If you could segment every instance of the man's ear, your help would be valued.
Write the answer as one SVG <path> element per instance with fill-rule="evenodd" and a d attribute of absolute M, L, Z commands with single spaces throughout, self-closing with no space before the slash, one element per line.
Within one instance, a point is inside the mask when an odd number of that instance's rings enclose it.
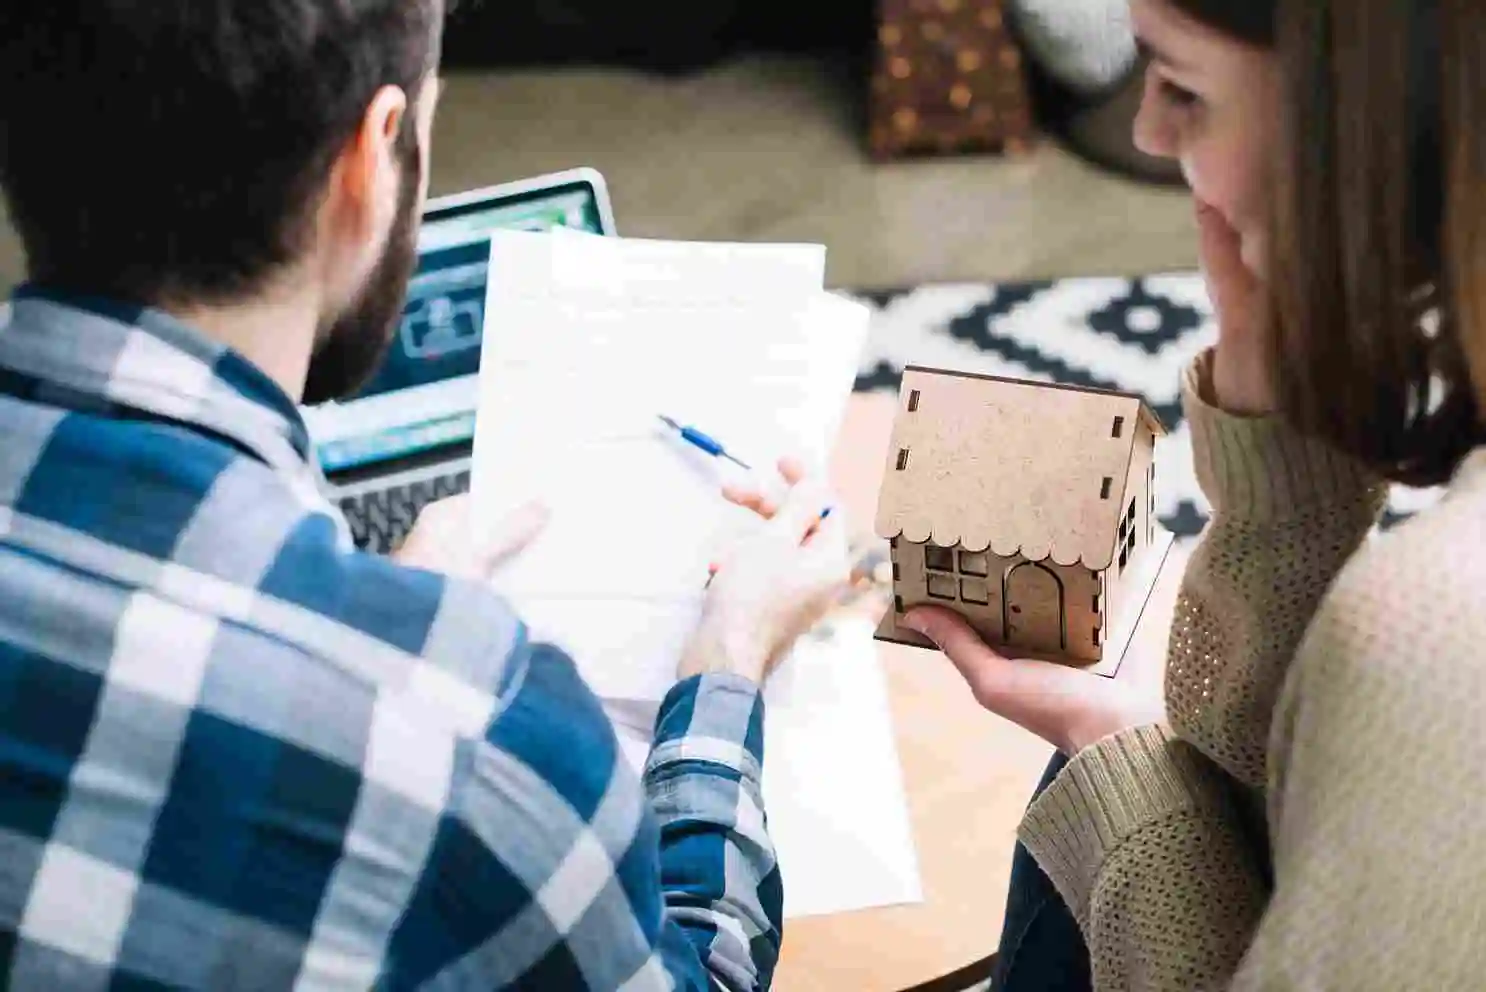
<path fill-rule="evenodd" d="M 399 165 L 396 150 L 398 137 L 410 110 L 407 93 L 399 87 L 387 86 L 380 89 L 369 103 L 360 125 L 343 148 L 331 175 L 331 189 L 325 205 L 333 211 L 331 220 L 338 232 L 371 246 L 387 228 L 396 209 Z"/>

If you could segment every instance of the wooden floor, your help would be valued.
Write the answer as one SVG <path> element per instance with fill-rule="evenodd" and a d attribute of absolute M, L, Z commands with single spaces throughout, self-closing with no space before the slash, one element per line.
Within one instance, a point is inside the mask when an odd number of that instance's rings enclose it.
<path fill-rule="evenodd" d="M 1184 196 L 1111 178 L 1048 146 L 1019 161 L 983 156 L 874 166 L 863 153 L 860 103 L 865 84 L 842 66 L 811 59 L 752 58 L 724 65 L 702 76 L 676 82 L 616 70 L 566 70 L 456 76 L 450 79 L 438 120 L 431 188 L 437 194 L 585 163 L 598 167 L 610 177 L 621 233 L 651 237 L 806 240 L 828 244 L 831 286 L 869 289 L 894 288 L 930 281 L 977 281 L 1067 275 L 1134 273 L 1195 266 L 1195 236 Z M 0 222 L 0 290 L 21 278 L 19 253 L 7 226 Z"/>

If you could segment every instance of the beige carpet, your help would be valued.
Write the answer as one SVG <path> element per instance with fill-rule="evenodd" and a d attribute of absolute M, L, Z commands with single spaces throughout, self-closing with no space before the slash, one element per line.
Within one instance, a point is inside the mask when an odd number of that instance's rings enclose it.
<path fill-rule="evenodd" d="M 439 118 L 432 185 L 436 194 L 582 164 L 594 165 L 610 178 L 621 233 L 655 237 L 806 240 L 828 244 L 832 286 L 893 288 L 933 281 L 987 281 L 1067 275 L 1131 274 L 1193 267 L 1195 238 L 1183 196 L 1109 177 L 1048 146 L 1016 161 L 984 156 L 884 165 L 870 164 L 863 151 L 860 99 L 864 84 L 841 66 L 808 59 L 750 58 L 685 81 L 657 79 L 626 71 L 576 70 L 464 75 L 450 78 Z M 0 232 L 0 291 L 21 275 L 20 254 L 6 224 Z"/>

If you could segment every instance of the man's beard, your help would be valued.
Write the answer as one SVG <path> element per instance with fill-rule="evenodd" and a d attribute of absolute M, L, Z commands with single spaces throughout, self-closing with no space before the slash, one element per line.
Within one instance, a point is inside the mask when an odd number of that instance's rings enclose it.
<path fill-rule="evenodd" d="M 353 396 L 369 383 L 382 366 L 406 304 L 408 285 L 417 265 L 417 198 L 421 183 L 421 164 L 417 140 L 410 125 L 397 144 L 401 176 L 398 207 L 382 256 L 351 307 L 322 329 L 317 337 L 319 344 L 310 363 L 302 401 L 309 406 Z"/>

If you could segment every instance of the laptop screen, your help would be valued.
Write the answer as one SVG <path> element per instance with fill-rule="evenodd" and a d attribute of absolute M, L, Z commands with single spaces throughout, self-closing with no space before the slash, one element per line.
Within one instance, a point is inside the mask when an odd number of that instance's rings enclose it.
<path fill-rule="evenodd" d="M 525 189 L 506 187 L 430 206 L 419 229 L 417 269 L 409 285 L 407 304 L 382 368 L 355 398 L 304 410 L 322 468 L 330 478 L 468 442 L 473 439 L 491 231 L 499 229 L 544 230 L 565 227 L 601 234 L 612 233 L 603 192 L 592 179 L 582 179 Z"/>

